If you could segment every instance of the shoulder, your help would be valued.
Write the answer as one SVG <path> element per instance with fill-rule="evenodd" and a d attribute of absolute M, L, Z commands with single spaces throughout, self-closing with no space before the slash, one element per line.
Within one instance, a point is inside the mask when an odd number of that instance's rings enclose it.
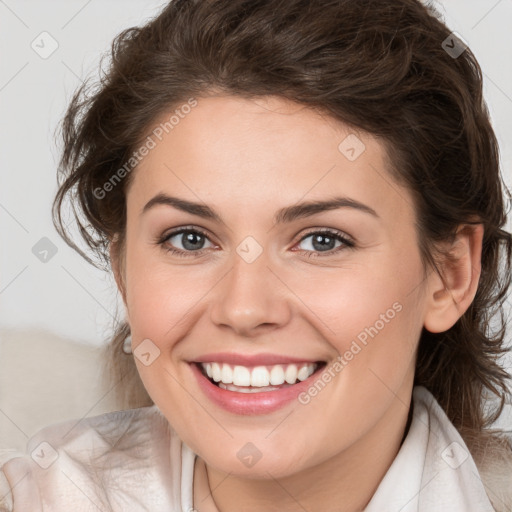
<path fill-rule="evenodd" d="M 166 419 L 156 406 L 102 414 L 98 416 L 64 422 L 46 427 L 35 434 L 27 443 L 26 452 L 0 451 L 0 512 L 12 510 L 13 502 L 20 503 L 33 512 L 41 510 L 41 502 L 51 502 L 65 507 L 90 495 L 95 503 L 110 505 L 112 501 L 129 502 L 133 494 L 140 494 L 161 480 L 161 471 L 169 466 L 169 444 L 173 434 Z M 111 491 L 108 485 L 114 480 L 116 485 Z"/>
<path fill-rule="evenodd" d="M 27 444 L 27 451 L 31 453 L 38 447 L 41 442 L 45 442 L 51 445 L 56 449 L 69 449 L 83 454 L 83 448 L 91 448 L 94 457 L 99 457 L 103 454 L 111 452 L 114 448 L 119 449 L 135 441 L 142 442 L 155 437 L 151 433 L 155 434 L 168 429 L 168 423 L 156 406 L 148 407 L 112 412 L 91 417 L 67 421 L 45 427 L 30 438 Z"/>
<path fill-rule="evenodd" d="M 465 436 L 476 464 L 483 483 L 494 506 L 497 512 L 510 512 L 512 509 L 512 437 L 509 433 L 497 431 L 486 431 L 482 435 L 473 438 L 469 435 Z"/>
<path fill-rule="evenodd" d="M 484 430 L 479 433 L 467 430 L 458 430 L 469 451 L 478 471 L 478 475 L 493 506 L 497 512 L 510 512 L 512 508 L 512 433 L 498 430 Z M 416 386 L 413 391 L 414 403 L 425 407 L 442 422 L 449 421 L 441 407 L 431 393 L 424 386 Z"/>

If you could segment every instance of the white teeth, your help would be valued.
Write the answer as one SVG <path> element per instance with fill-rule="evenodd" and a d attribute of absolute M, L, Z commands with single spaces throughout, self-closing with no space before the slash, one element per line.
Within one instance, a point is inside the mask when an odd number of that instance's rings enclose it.
<path fill-rule="evenodd" d="M 209 378 L 220 384 L 224 384 L 223 389 L 231 389 L 228 385 L 233 384 L 233 390 L 241 391 L 237 386 L 259 388 L 259 392 L 277 388 L 270 388 L 273 386 L 280 386 L 286 383 L 292 385 L 299 381 L 303 381 L 313 374 L 317 367 L 315 363 L 305 363 L 298 366 L 296 364 L 267 366 L 259 366 L 251 368 L 238 365 L 233 367 L 225 363 L 222 364 L 214 362 L 212 363 L 202 363 L 202 367 Z"/>
<path fill-rule="evenodd" d="M 304 381 L 305 380 L 314 373 L 316 366 L 317 365 L 311 364 L 306 365 L 308 366 L 304 366 L 299 369 L 297 377 L 300 381 Z"/>
<path fill-rule="evenodd" d="M 288 365 L 285 372 L 285 381 L 290 384 L 295 384 L 297 377 L 298 372 L 297 367 L 296 365 L 292 364 L 293 365 Z"/>
<path fill-rule="evenodd" d="M 222 374 L 220 366 L 218 363 L 212 363 L 212 368 L 211 366 L 212 373 L 212 377 L 215 382 L 220 382 L 221 380 Z"/>
<path fill-rule="evenodd" d="M 270 376 L 268 370 L 263 366 L 259 366 L 261 367 L 256 367 L 252 370 L 251 375 L 251 386 L 256 387 L 264 387 L 269 385 L 270 380 Z"/>
<path fill-rule="evenodd" d="M 234 385 L 230 384 L 225 384 L 220 381 L 219 386 L 220 387 L 227 390 L 244 393 L 254 393 L 271 391 L 275 391 L 281 389 L 280 387 L 266 386 L 268 387 L 238 387 Z"/>
<path fill-rule="evenodd" d="M 237 386 L 251 386 L 251 373 L 249 369 L 245 367 L 241 366 L 235 366 L 233 372 L 233 384 Z"/>
<path fill-rule="evenodd" d="M 229 365 L 227 364 L 223 364 L 222 368 L 221 377 L 221 381 L 226 384 L 229 384 L 233 382 L 233 371 Z"/>
<path fill-rule="evenodd" d="M 272 368 L 272 369 L 270 373 L 270 384 L 273 385 L 282 385 L 285 381 L 285 376 L 283 368 L 281 365 L 277 365 Z"/>

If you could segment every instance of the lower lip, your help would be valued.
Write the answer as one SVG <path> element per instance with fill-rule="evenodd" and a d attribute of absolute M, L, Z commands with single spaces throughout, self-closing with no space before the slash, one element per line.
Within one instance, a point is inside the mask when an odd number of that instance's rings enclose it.
<path fill-rule="evenodd" d="M 240 415 L 249 415 L 268 414 L 284 407 L 295 400 L 299 394 L 303 392 L 310 386 L 312 378 L 317 376 L 318 370 L 305 380 L 279 390 L 249 393 L 243 393 L 225 390 L 215 385 L 204 375 L 197 364 L 193 363 L 190 365 L 201 389 L 210 400 L 222 408 L 232 413 Z"/>

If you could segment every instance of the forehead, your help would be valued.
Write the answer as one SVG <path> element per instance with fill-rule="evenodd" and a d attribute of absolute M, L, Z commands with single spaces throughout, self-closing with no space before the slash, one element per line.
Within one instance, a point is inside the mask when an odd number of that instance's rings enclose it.
<path fill-rule="evenodd" d="M 153 140 L 154 146 L 137 167 L 131 189 L 137 201 L 148 200 L 158 192 L 179 193 L 189 199 L 208 198 L 214 203 L 229 200 L 232 205 L 246 207 L 252 202 L 258 206 L 277 202 L 286 204 L 303 199 L 325 199 L 327 195 L 345 195 L 371 204 L 376 209 L 406 209 L 412 207 L 406 192 L 399 187 L 388 172 L 389 164 L 384 144 L 371 135 L 355 130 L 327 115 L 288 100 L 276 97 L 264 97 L 249 99 L 230 96 L 199 97 L 195 106 L 180 111 L 180 105 L 162 114 L 155 122 L 146 136 Z"/>

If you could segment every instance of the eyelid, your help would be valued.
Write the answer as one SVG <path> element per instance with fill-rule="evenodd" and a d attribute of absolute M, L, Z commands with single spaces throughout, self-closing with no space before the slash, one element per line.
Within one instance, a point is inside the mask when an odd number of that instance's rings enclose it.
<path fill-rule="evenodd" d="M 179 227 L 164 231 L 164 233 L 156 238 L 159 240 L 165 240 L 173 236 L 181 233 L 187 231 L 191 231 L 196 232 L 210 239 L 210 235 L 207 230 L 196 225 L 185 225 Z"/>
<path fill-rule="evenodd" d="M 307 228 L 311 230 L 307 232 L 297 241 L 301 241 L 309 236 L 313 234 L 320 233 L 324 233 L 336 235 L 347 240 L 355 244 L 355 241 L 352 236 L 343 231 L 337 229 L 324 227 L 322 228 Z"/>
<path fill-rule="evenodd" d="M 302 234 L 301 237 L 294 242 L 294 246 L 298 244 L 310 236 L 316 234 L 326 234 L 331 236 L 342 243 L 340 247 L 326 251 L 313 251 L 301 249 L 295 249 L 295 252 L 307 253 L 308 256 L 328 257 L 336 255 L 342 250 L 355 248 L 356 244 L 354 238 L 343 231 L 334 228 L 320 227 L 315 228 L 308 228 L 307 232 Z M 210 235 L 202 228 L 195 225 L 185 225 L 166 232 L 155 240 L 155 244 L 163 246 L 170 238 L 188 231 L 197 233 L 203 236 L 207 239 L 215 246 L 216 244 L 210 239 Z M 195 251 L 185 251 L 181 249 L 169 248 L 164 247 L 166 251 L 186 257 L 201 256 L 210 248 L 205 248 Z"/>

